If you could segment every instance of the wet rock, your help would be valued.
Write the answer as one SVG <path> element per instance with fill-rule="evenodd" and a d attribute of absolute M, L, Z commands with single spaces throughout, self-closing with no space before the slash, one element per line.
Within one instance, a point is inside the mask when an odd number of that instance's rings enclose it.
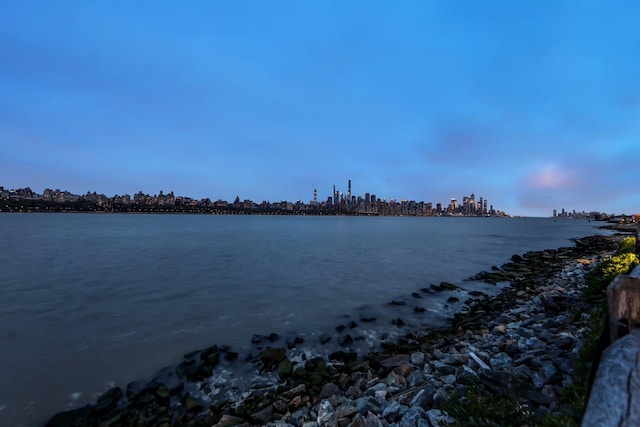
<path fill-rule="evenodd" d="M 281 380 L 286 380 L 290 378 L 292 374 L 293 369 L 293 365 L 291 361 L 287 358 L 286 357 L 278 363 L 278 378 Z"/>
<path fill-rule="evenodd" d="M 353 343 L 353 339 L 350 334 L 345 334 L 339 338 L 338 343 L 341 346 L 348 346 L 352 344 Z"/>
<path fill-rule="evenodd" d="M 101 415 L 108 413 L 115 409 L 123 396 L 122 390 L 118 387 L 114 387 L 109 390 L 103 394 L 98 398 L 97 402 L 94 406 L 94 410 Z"/>
<path fill-rule="evenodd" d="M 286 357 L 286 353 L 284 348 L 270 348 L 261 351 L 259 357 L 262 363 L 264 371 L 270 371 Z"/>
<path fill-rule="evenodd" d="M 187 412 L 196 413 L 196 412 L 200 412 L 204 409 L 205 405 L 202 401 L 187 394 L 185 397 L 184 402 L 184 406 Z"/>
<path fill-rule="evenodd" d="M 405 299 L 401 298 L 396 298 L 391 301 L 391 305 L 399 306 L 403 306 L 407 305 L 407 301 Z"/>
<path fill-rule="evenodd" d="M 322 344 L 326 344 L 327 343 L 332 339 L 331 335 L 327 334 L 321 334 L 319 338 L 319 342 Z"/>
<path fill-rule="evenodd" d="M 58 427 L 81 426 L 88 426 L 93 425 L 93 421 L 95 416 L 95 412 L 91 406 L 87 405 L 85 407 L 68 411 L 61 412 L 53 416 L 47 423 L 45 427 Z"/>
<path fill-rule="evenodd" d="M 296 347 L 298 344 L 302 344 L 304 341 L 305 340 L 301 337 L 289 337 L 285 342 L 285 343 L 288 349 L 292 349 Z"/>
<path fill-rule="evenodd" d="M 267 405 L 266 407 L 259 411 L 252 414 L 251 417 L 254 422 L 263 425 L 267 424 L 270 420 L 273 414 L 274 410 L 274 405 Z"/>
<path fill-rule="evenodd" d="M 376 317 L 374 315 L 368 314 L 363 313 L 362 315 L 361 313 L 360 320 L 363 322 L 372 322 L 376 321 Z"/>

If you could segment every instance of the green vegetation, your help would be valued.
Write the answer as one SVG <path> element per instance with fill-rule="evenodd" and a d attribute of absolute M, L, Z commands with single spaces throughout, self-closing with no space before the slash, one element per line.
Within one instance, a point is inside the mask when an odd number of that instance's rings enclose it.
<path fill-rule="evenodd" d="M 636 238 L 634 237 L 628 237 L 624 239 L 623 239 L 619 246 L 618 250 L 615 255 L 618 255 L 626 253 L 632 253 L 635 251 L 636 243 Z"/>
<path fill-rule="evenodd" d="M 630 252 L 619 252 L 624 248 L 621 244 L 617 254 L 603 261 L 585 275 L 586 288 L 585 292 L 586 296 L 602 294 L 615 277 L 621 274 L 627 274 L 639 264 L 638 256 L 634 253 Z M 635 238 L 634 241 L 633 249 L 635 250 Z"/>
<path fill-rule="evenodd" d="M 486 391 L 478 387 L 471 387 L 461 399 L 450 399 L 443 403 L 442 409 L 457 420 L 449 426 L 493 426 L 497 427 L 507 425 L 520 426 L 527 425 L 531 425 L 532 414 L 529 407 L 521 404 L 517 397 L 505 395 L 496 396 L 492 395 L 488 395 Z"/>

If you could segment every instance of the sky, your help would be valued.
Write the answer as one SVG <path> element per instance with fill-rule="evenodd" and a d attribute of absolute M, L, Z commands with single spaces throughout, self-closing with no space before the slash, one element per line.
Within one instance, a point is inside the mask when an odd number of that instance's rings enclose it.
<path fill-rule="evenodd" d="M 551 216 L 553 209 L 633 214 L 640 209 L 640 2 L 628 1 L 299 1 L 69 1 L 3 0 L 0 6 L 0 185 L 7 189 L 29 187 L 40 194 L 45 188 L 67 190 L 77 194 L 96 191 L 107 195 L 168 192 L 193 198 L 310 201 L 316 188 L 321 201 L 330 196 L 334 185 L 345 194 L 351 178 L 353 195 L 375 194 L 379 198 L 443 203 L 474 194 L 512 215 Z"/>

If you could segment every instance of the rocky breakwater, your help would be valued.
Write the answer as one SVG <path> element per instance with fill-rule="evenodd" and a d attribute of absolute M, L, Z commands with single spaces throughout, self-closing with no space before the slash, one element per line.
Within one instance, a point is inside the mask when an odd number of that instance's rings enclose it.
<path fill-rule="evenodd" d="M 616 237 L 595 236 L 576 241 L 576 247 L 514 255 L 509 263 L 478 275 L 473 279 L 506 285 L 498 295 L 492 297 L 473 291 L 463 310 L 456 314 L 451 329 L 435 331 L 413 330 L 396 340 L 381 342 L 379 351 L 361 354 L 348 350 L 348 341 L 343 342 L 345 349 L 323 357 L 299 352 L 296 347 L 299 342 L 291 339 L 285 347 L 275 346 L 278 337 L 272 336 L 273 347 L 263 348 L 255 358 L 247 358 L 258 366 L 266 379 L 274 378 L 276 382 L 264 381 L 230 399 L 215 394 L 216 382 L 211 376 L 219 363 L 232 363 L 239 356 L 228 348 L 215 346 L 189 354 L 176 368 L 168 368 L 143 387 L 133 382 L 124 391 L 116 387 L 99 398 L 96 404 L 58 414 L 49 421 L 48 426 L 220 426 L 243 425 L 302 426 L 438 426 L 457 421 L 462 425 L 467 424 L 460 414 L 446 413 L 452 402 L 467 399 L 470 392 L 509 396 L 517 401 L 523 417 L 563 410 L 558 400 L 559 390 L 571 382 L 574 374 L 573 361 L 581 346 L 580 335 L 590 303 L 581 298 L 584 273 L 617 247 Z"/>

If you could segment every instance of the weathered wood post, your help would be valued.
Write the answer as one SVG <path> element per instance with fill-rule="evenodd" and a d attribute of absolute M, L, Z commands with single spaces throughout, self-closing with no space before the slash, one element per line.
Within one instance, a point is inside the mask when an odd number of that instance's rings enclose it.
<path fill-rule="evenodd" d="M 607 288 L 607 299 L 609 319 L 610 335 L 612 343 L 633 328 L 640 325 L 640 277 L 634 275 L 638 269 L 636 268 L 632 274 L 628 275 L 620 275 L 615 278 Z"/>

